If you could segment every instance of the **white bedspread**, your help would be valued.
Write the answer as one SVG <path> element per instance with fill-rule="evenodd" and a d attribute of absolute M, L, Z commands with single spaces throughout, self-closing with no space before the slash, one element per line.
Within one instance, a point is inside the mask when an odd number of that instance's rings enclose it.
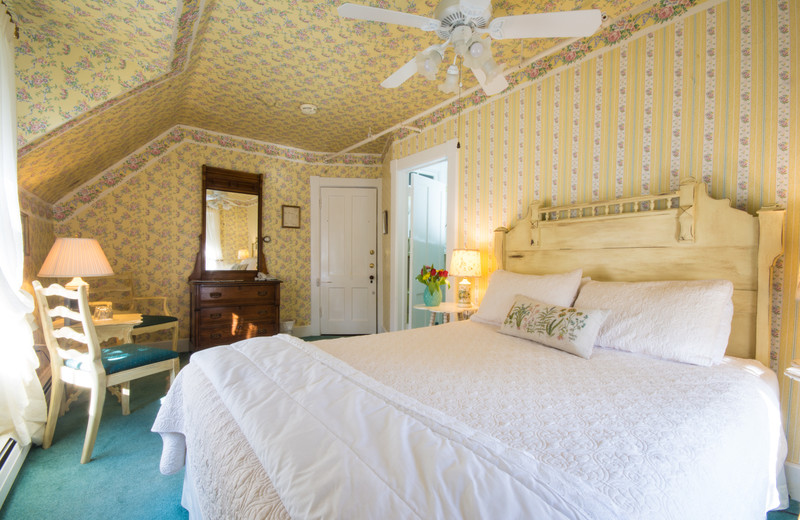
<path fill-rule="evenodd" d="M 345 517 L 336 498 L 356 489 L 365 503 L 384 496 L 337 471 L 323 471 L 316 464 L 326 462 L 332 446 L 345 451 L 372 448 L 363 428 L 370 428 L 376 403 L 388 403 L 392 411 L 380 411 L 416 435 L 424 431 L 422 448 L 446 445 L 451 455 L 442 459 L 460 461 L 442 474 L 440 449 L 418 453 L 386 448 L 386 443 L 412 439 L 411 433 L 393 436 L 379 427 L 378 452 L 363 456 L 367 467 L 381 459 L 406 465 L 393 479 L 403 487 L 422 489 L 424 496 L 399 500 L 409 515 L 490 517 L 514 516 L 513 512 L 464 508 L 462 503 L 445 498 L 453 476 L 456 495 L 477 489 L 490 489 L 495 478 L 515 480 L 521 487 L 499 493 L 521 493 L 523 498 L 506 496 L 501 507 L 518 502 L 538 507 L 553 500 L 565 517 L 618 518 L 757 518 L 780 503 L 775 479 L 786 452 L 780 420 L 775 375 L 757 363 L 727 359 L 720 367 L 698 367 L 597 348 L 589 361 L 523 340 L 498 334 L 493 327 L 472 322 L 460 322 L 426 329 L 315 343 L 345 364 L 287 337 L 292 349 L 277 338 L 259 338 L 230 347 L 194 354 L 191 365 L 201 365 L 204 372 L 220 369 L 222 374 L 209 378 L 216 387 L 241 389 L 244 398 L 223 397 L 287 507 L 297 479 L 283 472 L 287 461 L 281 449 L 260 446 L 261 429 L 271 421 L 255 418 L 253 410 L 276 403 L 272 396 L 285 393 L 320 425 L 339 418 L 344 432 L 307 460 L 313 470 L 299 473 L 314 490 L 311 495 L 336 508 L 330 516 Z M 284 436 L 291 446 L 308 432 L 294 413 L 267 411 L 267 417 L 283 417 L 272 435 Z M 179 431 L 177 399 L 167 398 L 154 431 Z M 228 351 L 257 362 L 248 368 L 230 367 L 206 353 Z M 462 471 L 482 466 L 488 459 L 495 476 L 475 479 Z M 346 398 L 331 398 L 330 388 L 339 386 L 340 378 L 347 382 Z M 320 359 L 313 369 L 299 368 L 303 357 Z M 307 516 L 312 509 L 290 510 L 292 517 Z M 301 492 L 301 507 L 308 507 L 308 489 Z M 353 386 L 363 388 L 363 397 L 350 396 Z M 415 448 L 418 443 L 400 442 L 402 450 Z M 381 515 L 377 510 L 361 510 L 361 516 Z M 169 397 L 180 393 L 180 375 Z M 336 485 L 320 487 L 319 475 Z M 326 401 L 317 402 L 311 393 L 324 393 Z M 531 487 L 550 493 L 528 493 Z M 413 466 L 429 458 L 428 466 Z M 480 507 L 497 507 L 494 500 Z M 384 385 L 372 385 L 371 377 Z M 534 486 L 535 478 L 546 486 Z M 551 511 L 544 518 L 558 517 Z"/>
<path fill-rule="evenodd" d="M 589 489 L 578 480 L 533 459 L 381 385 L 311 345 L 283 335 L 204 351 L 192 357 L 217 390 L 265 469 L 291 518 L 617 518 L 619 513 L 607 498 Z M 172 410 L 163 411 L 173 424 L 157 424 L 158 432 L 182 429 L 180 414 Z M 177 394 L 182 382 L 176 380 Z"/>
<path fill-rule="evenodd" d="M 594 349 L 591 359 L 587 360 L 524 340 L 499 334 L 494 326 L 472 322 L 460 322 L 395 333 L 318 342 L 314 344 L 392 388 L 465 423 L 546 464 L 573 475 L 610 498 L 624 512 L 623 517 L 648 519 L 763 518 L 765 511 L 779 506 L 780 496 L 775 483 L 778 470 L 782 476 L 786 447 L 780 416 L 776 375 L 755 361 L 726 358 L 722 365 L 702 367 L 607 349 Z"/>

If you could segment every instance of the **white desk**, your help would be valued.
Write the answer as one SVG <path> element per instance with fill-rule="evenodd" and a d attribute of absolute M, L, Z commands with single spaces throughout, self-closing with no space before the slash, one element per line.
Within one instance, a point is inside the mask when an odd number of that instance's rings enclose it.
<path fill-rule="evenodd" d="M 465 319 L 478 310 L 477 306 L 472 305 L 468 307 L 459 307 L 457 302 L 442 302 L 439 306 L 429 307 L 423 304 L 415 305 L 413 309 L 425 310 L 430 312 L 430 326 L 435 325 L 436 314 L 443 314 L 443 322 L 446 323 L 450 321 L 450 314 L 455 313 L 457 316 L 457 320 Z"/>
<path fill-rule="evenodd" d="M 112 318 L 103 320 L 93 319 L 96 334 L 99 342 L 102 343 L 111 339 L 116 338 L 120 340 L 124 343 L 132 343 L 132 330 L 134 326 L 139 324 L 143 321 L 140 313 L 120 313 L 114 314 Z M 63 324 L 63 320 L 54 320 L 54 328 L 60 328 Z"/>
<path fill-rule="evenodd" d="M 142 318 L 141 314 L 135 313 L 130 313 L 126 314 L 121 313 L 114 314 L 112 318 L 103 320 L 93 319 L 92 321 L 94 325 L 97 338 L 100 344 L 114 338 L 121 340 L 122 343 L 132 343 L 132 330 L 134 326 L 142 322 Z M 64 391 L 62 405 L 59 415 L 62 416 L 68 411 L 70 406 L 78 397 L 81 393 L 83 389 L 79 387 L 70 393 Z M 109 391 L 121 401 L 121 391 L 116 387 L 108 387 Z M 59 328 L 63 326 L 63 319 L 53 321 L 54 328 Z M 80 332 L 83 333 L 82 324 L 80 327 L 72 326 Z M 79 325 L 79 321 L 74 324 Z"/>

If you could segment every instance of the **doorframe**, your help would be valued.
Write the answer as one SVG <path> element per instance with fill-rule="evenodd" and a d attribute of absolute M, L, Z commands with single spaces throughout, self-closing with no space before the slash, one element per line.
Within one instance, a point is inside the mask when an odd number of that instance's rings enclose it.
<path fill-rule="evenodd" d="M 459 160 L 458 139 L 452 139 L 444 143 L 400 159 L 392 160 L 390 164 L 391 186 L 391 206 L 394 210 L 391 216 L 391 237 L 389 305 L 390 309 L 390 330 L 394 331 L 402 329 L 404 307 L 402 303 L 406 276 L 405 263 L 408 253 L 408 177 L 409 171 L 447 159 L 447 258 L 450 259 L 457 240 L 456 220 L 457 216 L 458 184 Z M 453 287 L 448 290 L 448 300 L 453 301 Z"/>
<path fill-rule="evenodd" d="M 380 261 L 382 248 L 382 234 L 380 230 L 380 217 L 382 210 L 381 187 L 382 179 L 337 178 L 310 176 L 310 204 L 311 242 L 310 246 L 311 262 L 310 282 L 311 290 L 311 315 L 310 326 L 295 328 L 295 335 L 299 337 L 320 335 L 321 314 L 320 299 L 320 241 L 321 237 L 320 220 L 321 188 L 376 188 L 376 236 L 377 240 L 376 259 L 376 273 L 380 273 L 381 269 Z M 376 330 L 381 331 L 380 323 L 383 309 L 383 298 L 382 277 L 378 275 L 376 279 Z"/>

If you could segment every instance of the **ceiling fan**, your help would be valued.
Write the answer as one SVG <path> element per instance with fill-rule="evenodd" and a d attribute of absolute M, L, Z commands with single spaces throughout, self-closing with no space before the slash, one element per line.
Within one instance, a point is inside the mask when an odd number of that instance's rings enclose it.
<path fill-rule="evenodd" d="M 437 70 L 443 59 L 447 48 L 452 44 L 456 55 L 462 57 L 463 64 L 470 68 L 488 96 L 504 91 L 508 84 L 502 72 L 503 66 L 496 63 L 491 53 L 491 40 L 523 38 L 584 37 L 593 34 L 602 24 L 602 15 L 600 10 L 586 10 L 528 14 L 502 17 L 491 19 L 491 0 L 441 0 L 434 12 L 434 18 L 374 7 L 345 3 L 339 6 L 338 12 L 341 17 L 415 27 L 424 31 L 435 31 L 444 42 L 428 48 L 396 71 L 380 84 L 385 88 L 396 88 L 417 73 L 429 80 L 435 80 Z M 458 92 L 459 70 L 455 62 L 448 67 L 445 81 L 438 88 L 445 93 Z"/>

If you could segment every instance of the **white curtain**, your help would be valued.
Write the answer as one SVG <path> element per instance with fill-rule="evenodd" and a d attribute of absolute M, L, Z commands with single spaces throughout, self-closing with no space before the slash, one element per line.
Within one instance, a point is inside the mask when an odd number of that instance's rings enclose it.
<path fill-rule="evenodd" d="M 220 210 L 217 208 L 208 207 L 206 215 L 206 238 L 205 261 L 207 270 L 215 270 L 220 269 L 220 259 L 222 258 L 220 220 Z"/>
<path fill-rule="evenodd" d="M 0 435 L 7 434 L 12 436 L 23 445 L 33 442 L 41 443 L 46 417 L 46 407 L 44 395 L 35 371 L 38 361 L 33 348 L 33 338 L 28 319 L 34 307 L 31 295 L 22 289 L 24 252 L 18 193 L 16 160 L 17 154 L 16 96 L 14 70 L 14 27 L 3 8 L 0 12 L 0 178 L 0 301 L 0 319 L 2 334 L 0 342 Z"/>

